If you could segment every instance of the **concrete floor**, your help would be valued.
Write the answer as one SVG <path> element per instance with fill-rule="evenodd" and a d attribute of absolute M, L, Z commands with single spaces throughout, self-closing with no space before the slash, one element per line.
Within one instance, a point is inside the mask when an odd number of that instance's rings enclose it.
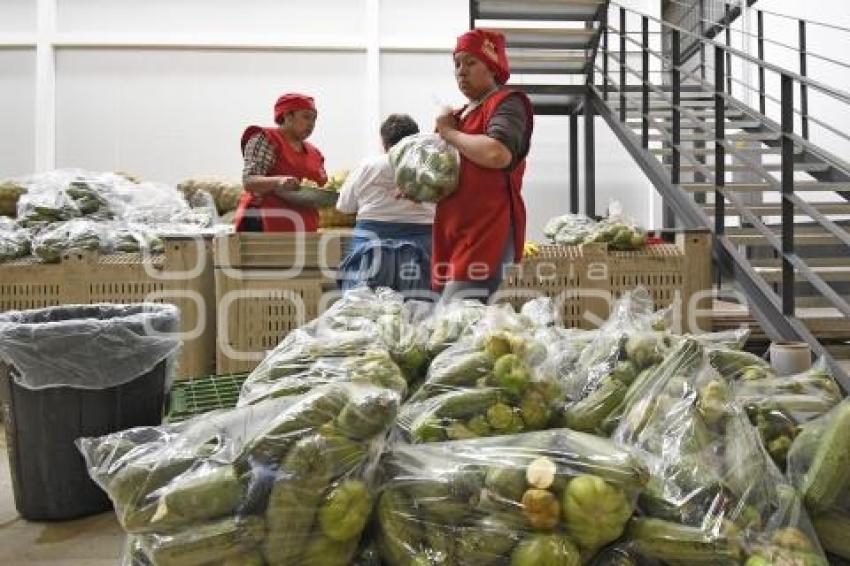
<path fill-rule="evenodd" d="M 112 512 L 72 521 L 49 523 L 36 523 L 26 521 L 20 517 L 15 509 L 7 456 L 5 432 L 0 425 L 0 566 L 115 566 L 118 562 L 124 542 L 124 535 Z"/>

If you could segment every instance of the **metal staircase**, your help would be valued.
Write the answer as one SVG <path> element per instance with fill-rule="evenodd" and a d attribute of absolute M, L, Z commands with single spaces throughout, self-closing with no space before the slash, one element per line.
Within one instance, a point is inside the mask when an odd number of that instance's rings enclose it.
<path fill-rule="evenodd" d="M 595 216 L 594 116 L 602 116 L 657 189 L 665 204 L 665 225 L 687 228 L 707 227 L 714 231 L 714 253 L 719 285 L 733 285 L 746 295 L 750 309 L 770 339 L 804 340 L 830 364 L 846 390 L 850 390 L 848 374 L 832 354 L 834 350 L 812 333 L 802 309 L 812 307 L 828 309 L 842 324 L 850 315 L 850 231 L 850 164 L 809 141 L 810 128 L 817 127 L 848 140 L 848 136 L 809 112 L 809 92 L 850 110 L 850 94 L 806 77 L 807 57 L 819 57 L 805 48 L 806 29 L 816 23 L 800 20 L 799 67 L 793 71 L 764 61 L 764 13 L 757 10 L 759 56 L 748 55 L 725 42 L 714 41 L 734 17 L 727 9 L 706 35 L 707 22 L 701 22 L 700 33 L 631 10 L 614 2 L 587 0 L 529 0 L 522 2 L 470 0 L 470 26 L 501 29 L 506 33 L 515 86 L 528 92 L 537 113 L 570 115 L 570 210 L 579 212 L 578 159 L 578 119 L 584 119 L 585 184 L 584 191 L 585 212 Z M 758 87 L 732 75 L 732 61 L 758 69 Z M 781 87 L 775 92 L 768 90 L 768 77 L 777 77 Z"/>

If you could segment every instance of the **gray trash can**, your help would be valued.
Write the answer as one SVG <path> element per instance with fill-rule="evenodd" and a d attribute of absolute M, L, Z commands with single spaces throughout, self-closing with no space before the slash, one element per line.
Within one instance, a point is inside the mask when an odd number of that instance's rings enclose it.
<path fill-rule="evenodd" d="M 61 520 L 102 512 L 112 507 L 108 496 L 89 478 L 84 461 L 73 443 L 77 438 L 103 435 L 123 429 L 160 423 L 170 376 L 171 359 L 180 345 L 174 334 L 178 327 L 179 311 L 174 306 L 153 304 L 101 305 L 73 305 L 26 311 L 13 311 L 0 314 L 0 392 L 15 502 L 18 512 L 27 520 Z"/>

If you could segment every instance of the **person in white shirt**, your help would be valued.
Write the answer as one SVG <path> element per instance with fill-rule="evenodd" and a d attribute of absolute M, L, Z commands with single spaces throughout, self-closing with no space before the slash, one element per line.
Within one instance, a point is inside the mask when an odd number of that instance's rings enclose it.
<path fill-rule="evenodd" d="M 356 214 L 356 225 L 349 249 L 341 270 L 347 272 L 340 284 L 344 290 L 364 283 L 373 286 L 388 286 L 397 290 L 427 290 L 431 285 L 425 283 L 430 276 L 430 263 L 432 240 L 432 228 L 436 205 L 400 198 L 387 152 L 404 137 L 419 133 L 418 124 L 407 114 L 391 114 L 381 125 L 380 132 L 384 153 L 378 156 L 367 158 L 349 173 L 339 192 L 336 208 L 343 213 Z"/>

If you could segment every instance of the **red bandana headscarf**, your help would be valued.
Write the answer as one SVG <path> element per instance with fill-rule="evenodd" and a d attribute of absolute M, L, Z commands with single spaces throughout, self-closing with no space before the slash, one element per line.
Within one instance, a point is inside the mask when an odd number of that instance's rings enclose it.
<path fill-rule="evenodd" d="M 316 111 L 314 99 L 307 95 L 296 93 L 286 93 L 278 98 L 274 106 L 274 117 L 276 123 L 280 123 L 284 114 L 298 110 L 308 109 Z"/>
<path fill-rule="evenodd" d="M 505 84 L 511 75 L 505 47 L 505 37 L 501 32 L 481 29 L 476 29 L 465 33 L 458 37 L 454 53 L 467 52 L 479 59 L 493 72 L 496 80 L 500 84 Z"/>

